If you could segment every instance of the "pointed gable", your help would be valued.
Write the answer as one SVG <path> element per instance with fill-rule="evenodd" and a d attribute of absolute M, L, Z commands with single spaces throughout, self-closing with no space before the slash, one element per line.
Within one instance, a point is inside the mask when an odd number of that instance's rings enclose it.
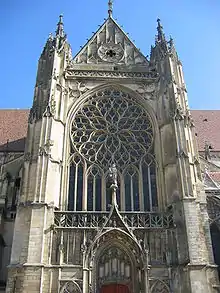
<path fill-rule="evenodd" d="M 87 64 L 100 64 L 107 63 L 133 65 L 148 65 L 148 62 L 144 55 L 139 51 L 131 40 L 127 36 L 115 21 L 110 17 L 109 17 L 99 29 L 73 59 L 73 63 L 78 64 L 82 63 Z"/>

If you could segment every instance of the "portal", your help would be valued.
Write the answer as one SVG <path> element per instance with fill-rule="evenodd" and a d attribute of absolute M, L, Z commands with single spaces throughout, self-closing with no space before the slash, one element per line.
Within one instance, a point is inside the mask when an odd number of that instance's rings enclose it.
<path fill-rule="evenodd" d="M 115 284 L 103 285 L 101 288 L 101 293 L 130 293 L 130 291 L 128 287 L 126 285 L 122 284 L 117 284 L 113 283 Z"/>

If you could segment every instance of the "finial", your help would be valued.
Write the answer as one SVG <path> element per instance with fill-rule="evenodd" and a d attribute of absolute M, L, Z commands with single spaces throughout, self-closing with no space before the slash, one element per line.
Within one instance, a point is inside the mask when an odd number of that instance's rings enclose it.
<path fill-rule="evenodd" d="M 157 28 L 158 33 L 157 40 L 160 41 L 165 41 L 165 36 L 163 30 L 163 26 L 161 25 L 161 21 L 158 17 L 157 21 L 158 25 Z"/>
<path fill-rule="evenodd" d="M 113 0 L 109 0 L 108 3 L 108 11 L 109 17 L 112 17 L 113 7 Z"/>
<path fill-rule="evenodd" d="M 170 53 L 171 51 L 174 52 L 175 51 L 173 38 L 170 36 L 170 38 L 168 42 Z"/>
<path fill-rule="evenodd" d="M 172 36 L 170 36 L 169 42 L 171 48 L 174 44 L 174 42 Z"/>
<path fill-rule="evenodd" d="M 59 17 L 59 21 L 57 25 L 56 36 L 59 36 L 64 37 L 64 30 L 63 21 L 63 17 L 62 13 Z"/>

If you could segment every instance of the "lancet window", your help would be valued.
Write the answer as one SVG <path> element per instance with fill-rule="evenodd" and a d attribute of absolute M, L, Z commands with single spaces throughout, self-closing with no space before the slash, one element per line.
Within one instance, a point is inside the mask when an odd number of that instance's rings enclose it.
<path fill-rule="evenodd" d="M 157 167 L 155 162 L 154 149 L 154 134 L 151 119 L 143 107 L 134 99 L 129 95 L 123 92 L 113 89 L 98 92 L 94 95 L 81 106 L 72 117 L 70 136 L 71 146 L 71 151 L 68 168 L 69 172 L 69 186 L 68 209 L 76 211 L 86 210 L 89 211 L 95 211 L 108 210 L 111 203 L 111 192 L 108 179 L 109 175 L 109 169 L 114 163 L 116 167 L 118 178 L 117 203 L 121 211 L 152 211 L 156 209 L 158 204 L 157 199 L 157 189 L 156 185 Z"/>

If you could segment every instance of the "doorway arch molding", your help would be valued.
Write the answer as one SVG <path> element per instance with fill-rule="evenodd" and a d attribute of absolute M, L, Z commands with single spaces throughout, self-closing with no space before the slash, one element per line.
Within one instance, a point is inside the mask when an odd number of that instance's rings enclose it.
<path fill-rule="evenodd" d="M 148 252 L 143 249 L 136 239 L 123 230 L 118 228 L 114 228 L 107 231 L 100 233 L 89 247 L 85 256 L 84 263 L 91 272 L 91 279 L 92 283 L 91 285 L 94 292 L 96 292 L 97 288 L 97 279 L 99 267 L 99 263 L 100 259 L 104 253 L 113 247 L 116 247 L 128 256 L 131 264 L 132 275 L 138 275 L 132 281 L 132 291 L 137 292 L 137 288 L 139 285 L 137 281 L 140 277 L 143 282 L 144 278 L 143 274 L 144 270 L 148 265 Z"/>

